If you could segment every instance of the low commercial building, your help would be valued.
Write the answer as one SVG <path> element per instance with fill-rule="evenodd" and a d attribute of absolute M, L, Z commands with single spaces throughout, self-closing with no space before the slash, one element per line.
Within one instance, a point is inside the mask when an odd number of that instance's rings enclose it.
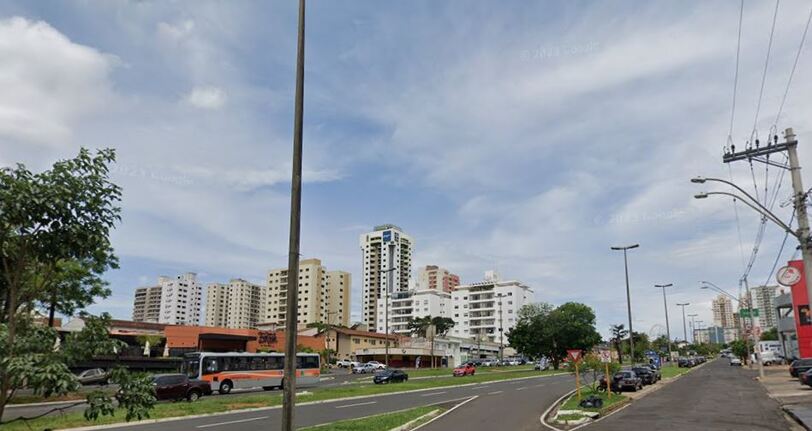
<path fill-rule="evenodd" d="M 357 330 L 346 328 L 333 327 L 324 332 L 325 342 L 325 346 L 335 352 L 334 357 L 338 359 L 357 360 L 357 354 L 371 349 L 375 349 L 382 346 L 385 349 L 387 338 L 389 341 L 391 350 L 398 347 L 403 338 L 396 335 L 390 335 L 374 332 Z"/>
<path fill-rule="evenodd" d="M 432 368 L 432 358 L 434 358 L 434 367 L 454 367 L 460 364 L 462 360 L 460 350 L 461 341 L 455 338 L 444 338 L 436 337 L 432 345 L 432 340 L 421 338 L 401 338 L 399 346 L 389 348 L 389 363 L 391 367 L 412 368 Z M 379 346 L 359 349 L 355 352 L 355 356 L 358 361 L 366 362 L 374 360 L 383 363 L 386 358 L 386 352 L 384 347 Z"/>
<path fill-rule="evenodd" d="M 388 329 L 390 334 L 410 335 L 409 323 L 414 319 L 427 316 L 436 317 L 451 317 L 450 308 L 451 294 L 443 291 L 424 289 L 420 290 L 414 290 L 395 292 L 390 295 L 385 295 L 378 303 L 378 332 L 385 333 L 387 327 L 385 323 L 387 314 L 389 319 Z M 385 308 L 388 301 L 389 310 Z"/>

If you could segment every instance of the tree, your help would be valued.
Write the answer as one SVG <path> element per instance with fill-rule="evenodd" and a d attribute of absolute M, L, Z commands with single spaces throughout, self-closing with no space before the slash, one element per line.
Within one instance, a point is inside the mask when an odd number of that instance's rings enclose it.
<path fill-rule="evenodd" d="M 455 325 L 454 320 L 450 318 L 437 316 L 431 319 L 431 323 L 435 328 L 436 334 L 441 336 L 445 336 Z"/>
<path fill-rule="evenodd" d="M 746 363 L 747 361 L 749 350 L 747 343 L 743 340 L 735 340 L 730 343 L 731 352 L 735 355 L 741 359 Z"/>
<path fill-rule="evenodd" d="M 634 348 L 634 358 L 633 356 L 632 361 L 645 357 L 645 352 L 651 348 L 650 344 L 649 339 L 647 334 L 638 332 L 633 332 Z M 627 340 L 621 344 L 624 352 L 629 355 L 629 344 Z"/>
<path fill-rule="evenodd" d="M 408 324 L 408 328 L 411 333 L 419 337 L 426 337 L 428 330 L 432 323 L 432 319 L 431 316 L 426 316 L 422 317 L 417 317 L 412 319 Z"/>
<path fill-rule="evenodd" d="M 607 364 L 601 361 L 600 357 L 594 353 L 590 353 L 585 355 L 579 365 L 579 370 L 583 379 L 585 384 L 591 386 L 593 391 L 594 392 L 601 376 L 605 373 Z M 610 376 L 621 369 L 620 363 L 612 362 L 608 363 L 609 373 Z M 573 374 L 575 371 L 574 366 L 571 370 Z"/>
<path fill-rule="evenodd" d="M 777 328 L 774 327 L 762 332 L 760 339 L 762 341 L 777 341 L 779 340 Z"/>
<path fill-rule="evenodd" d="M 63 348 L 54 353 L 57 334 L 53 329 L 36 327 L 29 317 L 38 307 L 47 308 L 51 327 L 55 312 L 71 315 L 110 293 L 101 277 L 107 269 L 118 267 L 108 235 L 120 219 L 120 188 L 108 179 L 109 166 L 116 158 L 112 149 L 98 150 L 95 155 L 83 148 L 75 158 L 56 162 L 50 170 L 34 174 L 21 164 L 13 168 L 0 168 L 0 354 L 0 417 L 16 390 L 25 384 L 44 396 L 67 393 L 76 387 L 76 378 L 69 372 L 68 365 L 101 353 L 109 354 L 114 345 L 108 334 L 109 318 L 87 318 L 91 325 L 65 342 Z M 127 419 L 148 415 L 151 393 L 150 385 L 120 369 L 110 380 L 119 382 L 123 390 L 119 404 L 128 410 Z M 88 395 L 89 407 L 86 414 L 91 418 L 112 413 L 112 399 L 100 392 Z M 145 394 L 136 392 L 146 389 L 150 391 Z M 73 348 L 75 342 L 81 349 Z"/>
<path fill-rule="evenodd" d="M 610 330 L 612 335 L 611 342 L 615 348 L 618 355 L 618 359 L 622 364 L 623 358 L 623 351 L 622 344 L 624 339 L 628 334 L 629 331 L 625 329 L 625 325 L 621 324 L 616 325 L 611 325 Z"/>
<path fill-rule="evenodd" d="M 559 364 L 566 356 L 567 349 L 589 350 L 596 344 L 600 342 L 600 336 L 595 329 L 595 315 L 591 308 L 581 303 L 568 302 L 556 308 L 548 304 L 535 304 L 527 308 L 520 309 L 519 320 L 513 329 L 507 335 L 511 346 L 526 354 L 537 356 L 546 356 L 551 360 L 555 369 L 559 369 Z"/>

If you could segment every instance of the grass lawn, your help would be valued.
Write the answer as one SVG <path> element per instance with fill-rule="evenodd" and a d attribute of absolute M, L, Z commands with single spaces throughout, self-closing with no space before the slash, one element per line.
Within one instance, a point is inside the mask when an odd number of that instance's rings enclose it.
<path fill-rule="evenodd" d="M 309 394 L 297 396 L 297 402 L 318 401 L 357 396 L 365 396 L 398 392 L 419 389 L 439 388 L 469 383 L 478 383 L 502 380 L 513 378 L 539 376 L 539 372 L 531 370 L 519 371 L 492 372 L 457 378 L 412 380 L 402 383 L 385 385 L 357 384 L 324 388 L 301 388 Z M 274 391 L 238 395 L 220 396 L 216 395 L 205 397 L 194 403 L 184 402 L 164 402 L 157 404 L 151 412 L 150 418 L 163 418 L 222 412 L 250 408 L 276 406 L 281 404 L 281 391 Z M 64 428 L 123 422 L 125 413 L 118 410 L 115 417 L 104 417 L 95 422 L 86 421 L 81 412 L 73 412 L 58 416 L 54 415 L 33 420 L 27 423 L 17 422 L 2 425 L 3 431 L 25 430 L 23 431 L 40 430 L 48 428 Z"/>
<path fill-rule="evenodd" d="M 438 368 L 432 369 L 428 368 L 415 370 L 412 369 L 404 370 L 408 374 L 410 378 L 421 377 L 452 377 L 453 368 Z M 476 374 L 498 373 L 524 371 L 533 371 L 533 364 L 528 365 L 501 367 L 476 367 Z M 544 374 L 550 374 L 554 371 L 547 370 L 549 371 L 538 371 L 535 373 Z"/>
<path fill-rule="evenodd" d="M 661 373 L 663 378 L 668 378 L 677 376 L 685 373 L 691 370 L 693 368 L 681 368 L 676 365 L 666 365 L 661 368 Z"/>
<path fill-rule="evenodd" d="M 303 429 L 302 431 L 378 431 L 391 429 L 405 424 L 431 412 L 436 411 L 441 409 L 435 406 L 426 406 L 398 412 L 383 414 L 365 418 L 350 420 L 346 420 L 318 426 Z"/>
<path fill-rule="evenodd" d="M 628 398 L 624 395 L 612 392 L 611 397 L 606 392 L 596 391 L 593 392 L 591 388 L 587 387 L 581 387 L 581 393 L 582 399 L 594 395 L 599 396 L 603 401 L 603 408 L 583 408 L 578 405 L 579 401 L 578 400 L 577 394 L 573 394 L 568 400 L 564 402 L 560 408 L 560 410 L 582 410 L 592 412 L 600 412 L 605 409 Z"/>

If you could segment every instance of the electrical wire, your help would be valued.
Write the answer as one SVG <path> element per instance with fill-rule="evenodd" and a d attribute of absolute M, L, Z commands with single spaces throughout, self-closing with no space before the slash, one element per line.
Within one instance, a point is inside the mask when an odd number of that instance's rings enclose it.
<path fill-rule="evenodd" d="M 795 58 L 781 102 L 775 119 L 774 126 L 777 126 L 785 104 L 792 80 L 800 58 L 806 37 L 810 26 L 810 22 L 812 22 L 812 7 L 810 11 Z"/>
<path fill-rule="evenodd" d="M 785 232 L 785 234 L 777 255 L 770 272 L 764 284 L 762 285 L 766 286 L 768 285 L 776 269 L 779 262 L 785 246 L 788 238 L 789 232 Z M 795 212 L 793 210 L 792 216 L 788 224 L 791 228 L 795 216 Z"/>
<path fill-rule="evenodd" d="M 768 68 L 771 51 L 779 6 L 781 0 L 776 0 L 775 8 L 771 28 L 767 51 L 764 66 L 760 89 L 753 126 L 753 131 L 751 135 L 751 141 L 757 135 L 756 128 L 760 111 Z"/>
<path fill-rule="evenodd" d="M 738 30 L 736 52 L 736 56 L 733 86 L 732 105 L 731 114 L 728 137 L 728 144 L 732 144 L 732 138 L 735 114 L 737 91 L 740 56 L 741 39 L 743 15 L 744 0 L 741 0 L 740 5 L 740 9 L 738 25 Z"/>

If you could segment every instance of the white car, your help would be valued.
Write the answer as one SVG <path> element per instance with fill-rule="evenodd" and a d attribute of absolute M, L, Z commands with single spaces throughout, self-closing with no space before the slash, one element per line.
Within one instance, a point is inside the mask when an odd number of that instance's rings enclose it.
<path fill-rule="evenodd" d="M 379 369 L 381 370 L 386 369 L 386 365 L 376 361 L 370 361 L 365 364 L 367 365 L 372 365 L 376 370 Z"/>
<path fill-rule="evenodd" d="M 355 374 L 360 374 L 373 373 L 377 370 L 380 369 L 375 366 L 375 365 L 368 363 L 364 364 L 361 364 L 357 365 L 352 368 L 352 373 Z"/>
<path fill-rule="evenodd" d="M 738 358 L 732 357 L 734 358 L 730 358 L 730 366 L 742 366 L 742 363 L 740 359 Z"/>
<path fill-rule="evenodd" d="M 346 359 L 341 359 L 343 360 L 339 360 L 336 362 L 336 366 L 343 368 L 351 368 L 358 365 L 358 363 L 357 362 Z"/>

